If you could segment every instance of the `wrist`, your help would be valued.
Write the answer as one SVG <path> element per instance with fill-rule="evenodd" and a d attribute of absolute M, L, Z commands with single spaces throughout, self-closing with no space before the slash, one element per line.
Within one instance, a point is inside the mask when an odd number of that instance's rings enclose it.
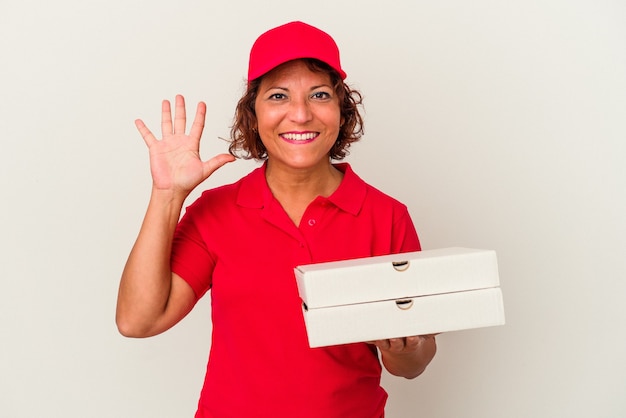
<path fill-rule="evenodd" d="M 166 222 L 168 230 L 173 231 L 180 218 L 184 202 L 188 194 L 164 189 L 153 188 L 150 197 L 148 208 L 146 215 L 147 220 L 159 223 Z"/>
<path fill-rule="evenodd" d="M 189 193 L 188 191 L 177 190 L 173 189 L 163 189 L 153 186 L 151 192 L 150 199 L 151 203 L 158 203 L 162 205 L 177 207 L 182 207 L 183 204 Z"/>

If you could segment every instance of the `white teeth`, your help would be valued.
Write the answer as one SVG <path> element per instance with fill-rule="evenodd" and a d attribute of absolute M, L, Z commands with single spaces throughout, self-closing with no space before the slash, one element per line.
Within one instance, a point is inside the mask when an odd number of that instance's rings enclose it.
<path fill-rule="evenodd" d="M 306 133 L 304 134 L 285 134 L 281 136 L 286 139 L 296 141 L 303 141 L 312 139 L 318 134 L 314 133 Z"/>

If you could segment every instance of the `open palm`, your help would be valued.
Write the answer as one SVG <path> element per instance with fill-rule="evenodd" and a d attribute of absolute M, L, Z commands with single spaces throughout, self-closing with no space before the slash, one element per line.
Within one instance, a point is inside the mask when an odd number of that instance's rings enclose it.
<path fill-rule="evenodd" d="M 162 139 L 158 140 L 141 120 L 136 120 L 135 123 L 149 149 L 150 157 L 150 163 L 153 185 L 157 189 L 187 194 L 224 164 L 234 161 L 234 157 L 228 154 L 220 154 L 204 162 L 200 159 L 199 150 L 200 139 L 204 128 L 206 106 L 202 101 L 198 104 L 196 114 L 192 125 L 189 134 L 186 134 L 186 117 L 185 102 L 182 95 L 176 96 L 174 121 L 172 123 L 172 116 L 170 102 L 165 99 L 162 104 L 162 116 L 161 121 Z"/>

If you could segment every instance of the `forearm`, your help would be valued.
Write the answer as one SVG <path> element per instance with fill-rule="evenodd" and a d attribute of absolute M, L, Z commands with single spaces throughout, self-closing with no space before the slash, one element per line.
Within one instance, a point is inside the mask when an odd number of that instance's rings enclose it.
<path fill-rule="evenodd" d="M 116 322 L 121 333 L 128 336 L 144 336 L 152 333 L 150 329 L 161 315 L 165 312 L 171 291 L 172 277 L 170 262 L 171 248 L 173 236 L 182 208 L 184 197 L 167 192 L 153 189 L 149 205 L 137 239 L 132 249 L 122 274 L 119 290 L 116 317 Z"/>
<path fill-rule="evenodd" d="M 428 365 L 433 359 L 436 352 L 436 342 L 434 334 L 427 336 L 409 337 L 397 340 L 404 340 L 406 348 L 395 350 L 393 344 L 387 349 L 381 349 L 382 361 L 388 372 L 394 375 L 412 379 L 422 374 Z"/>

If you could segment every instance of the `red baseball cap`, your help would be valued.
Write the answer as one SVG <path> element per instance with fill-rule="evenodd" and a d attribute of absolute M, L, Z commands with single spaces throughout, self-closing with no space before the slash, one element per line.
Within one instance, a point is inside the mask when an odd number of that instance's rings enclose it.
<path fill-rule="evenodd" d="M 250 53 L 248 75 L 248 82 L 260 77 L 279 65 L 291 60 L 303 58 L 312 58 L 317 59 L 327 64 L 339 73 L 342 79 L 346 79 L 346 73 L 341 69 L 339 50 L 333 38 L 325 32 L 315 27 L 299 21 L 294 21 L 269 30 L 258 37 L 252 47 Z"/>

